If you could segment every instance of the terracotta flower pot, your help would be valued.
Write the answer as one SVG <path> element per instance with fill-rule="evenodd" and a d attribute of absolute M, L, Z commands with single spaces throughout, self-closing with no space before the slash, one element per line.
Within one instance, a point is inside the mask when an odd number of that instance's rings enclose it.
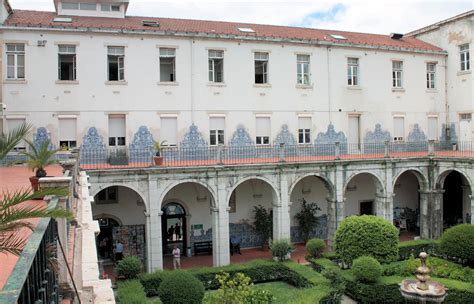
<path fill-rule="evenodd" d="M 33 190 L 35 192 L 39 190 L 39 177 L 35 176 L 31 176 L 29 179 Z"/>
<path fill-rule="evenodd" d="M 155 156 L 153 157 L 155 165 L 158 166 L 162 166 L 163 164 L 163 157 L 161 156 Z"/>

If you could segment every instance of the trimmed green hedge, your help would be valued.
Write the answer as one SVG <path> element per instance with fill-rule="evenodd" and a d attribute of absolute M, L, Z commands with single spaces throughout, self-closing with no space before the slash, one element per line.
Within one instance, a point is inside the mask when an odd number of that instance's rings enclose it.
<path fill-rule="evenodd" d="M 117 297 L 119 303 L 128 304 L 137 304 L 152 303 L 157 304 L 162 302 L 158 299 L 153 301 L 147 298 L 143 287 L 138 280 L 129 280 L 125 281 L 117 281 Z"/>
<path fill-rule="evenodd" d="M 352 271 L 357 281 L 363 282 L 370 283 L 376 282 L 381 276 L 383 270 L 380 264 L 375 258 L 368 256 L 363 256 L 353 260 Z"/>
<path fill-rule="evenodd" d="M 449 257 L 455 259 L 459 259 L 467 264 L 474 265 L 474 225 L 468 224 L 461 224 L 450 228 L 446 230 L 442 236 L 440 241 L 440 245 L 441 251 Z"/>
<path fill-rule="evenodd" d="M 180 304 L 184 303 L 191 304 L 201 304 L 205 291 L 203 284 L 194 276 L 182 270 L 178 270 L 167 273 L 158 289 L 159 296 L 163 304 Z"/>
<path fill-rule="evenodd" d="M 186 270 L 186 271 L 200 280 L 203 284 L 206 290 L 219 288 L 219 283 L 216 279 L 216 274 L 223 271 L 228 273 L 232 276 L 239 272 L 251 277 L 253 283 L 259 283 L 273 281 L 283 281 L 298 288 L 310 287 L 314 285 L 307 277 L 294 270 L 292 263 L 276 263 L 272 261 L 267 261 L 257 260 L 249 263 L 241 264 L 236 264 L 222 267 L 204 268 L 197 268 Z M 147 296 L 153 296 L 158 295 L 159 287 L 163 280 L 169 272 L 158 271 L 156 272 L 142 275 L 140 281 L 146 292 Z"/>
<path fill-rule="evenodd" d="M 418 257 L 421 252 L 425 252 L 431 255 L 435 255 L 439 254 L 439 241 L 431 240 L 413 240 L 409 241 L 401 242 L 398 247 L 399 249 L 399 260 L 404 260 L 408 259 L 412 255 Z"/>

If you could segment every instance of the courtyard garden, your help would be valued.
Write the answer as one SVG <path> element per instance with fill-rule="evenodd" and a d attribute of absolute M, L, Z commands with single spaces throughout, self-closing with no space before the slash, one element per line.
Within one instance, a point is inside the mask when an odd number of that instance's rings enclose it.
<path fill-rule="evenodd" d="M 343 221 L 336 232 L 334 252 L 324 253 L 324 240 L 312 239 L 306 243 L 307 265 L 302 265 L 288 259 L 293 246 L 286 240 L 271 242 L 272 260 L 259 260 L 222 267 L 210 267 L 171 271 L 160 271 L 144 274 L 140 273 L 141 267 L 139 260 L 132 258 L 124 259 L 117 268 L 117 275 L 122 278 L 117 284 L 117 299 L 119 303 L 269 303 L 340 303 L 343 294 L 360 303 L 411 303 L 402 297 L 399 284 L 404 279 L 409 278 L 414 279 L 414 273 L 421 263 L 418 257 L 420 252 L 428 252 L 427 266 L 431 268 L 430 279 L 445 285 L 448 289 L 444 303 L 474 303 L 474 225 L 462 224 L 446 230 L 441 240 L 419 240 L 399 243 L 397 229 L 385 220 L 374 216 L 352 216 Z"/>

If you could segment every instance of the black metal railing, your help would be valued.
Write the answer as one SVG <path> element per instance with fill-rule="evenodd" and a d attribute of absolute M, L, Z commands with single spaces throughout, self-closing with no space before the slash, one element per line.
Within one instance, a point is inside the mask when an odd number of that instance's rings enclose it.
<path fill-rule="evenodd" d="M 161 158 L 160 166 L 173 167 L 222 165 L 233 165 L 290 162 L 308 162 L 338 160 L 378 159 L 383 158 L 408 158 L 433 156 L 448 157 L 474 158 L 474 147 L 472 142 L 458 142 L 454 144 L 450 142 L 423 141 L 421 142 L 396 142 L 374 143 L 342 143 L 320 144 L 290 145 L 236 146 L 211 146 L 186 148 L 182 147 L 170 147 L 161 152 Z M 80 149 L 80 164 L 82 169 L 98 169 L 131 167 L 132 168 L 153 166 L 155 153 L 154 149 L 118 148 L 109 149 L 104 148 L 100 149 Z"/>

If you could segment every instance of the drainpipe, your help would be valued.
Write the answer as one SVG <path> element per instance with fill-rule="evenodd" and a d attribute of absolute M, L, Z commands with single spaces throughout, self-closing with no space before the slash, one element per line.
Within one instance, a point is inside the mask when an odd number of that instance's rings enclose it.
<path fill-rule="evenodd" d="M 194 68 L 193 59 L 194 49 L 193 51 L 194 40 L 190 40 L 190 66 L 191 71 L 190 76 L 191 74 L 190 83 L 190 101 L 191 121 L 193 125 L 194 123 L 194 95 L 193 91 L 194 83 Z"/>
<path fill-rule="evenodd" d="M 447 69 L 448 69 L 447 63 L 447 59 L 448 55 L 445 55 L 444 61 L 445 65 L 445 112 L 445 121 L 446 125 L 445 130 L 446 139 L 451 139 L 451 134 L 449 118 L 449 114 L 450 108 L 449 110 L 448 93 L 448 73 Z"/>
<path fill-rule="evenodd" d="M 326 47 L 327 61 L 327 76 L 328 82 L 327 80 L 328 107 L 328 116 L 330 124 L 332 123 L 331 114 L 331 88 L 330 84 L 331 84 L 330 65 L 330 54 L 329 56 L 330 50 L 330 46 Z"/>

